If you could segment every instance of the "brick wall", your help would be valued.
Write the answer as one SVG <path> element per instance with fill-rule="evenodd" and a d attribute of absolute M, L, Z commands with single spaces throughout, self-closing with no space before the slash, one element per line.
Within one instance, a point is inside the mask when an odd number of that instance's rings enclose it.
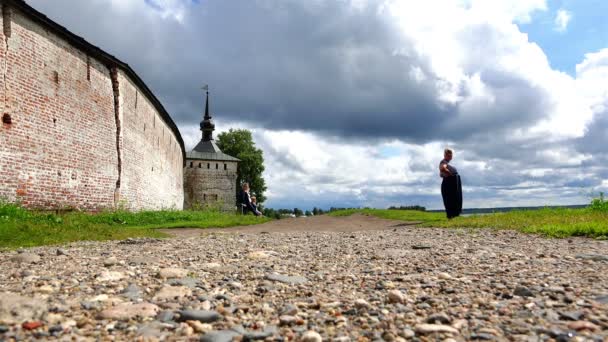
<path fill-rule="evenodd" d="M 119 71 L 117 77 L 119 85 L 117 95 L 114 90 L 109 68 L 43 27 L 16 9 L 11 9 L 10 38 L 6 36 L 6 12 L 0 15 L 3 19 L 0 40 L 0 51 L 2 71 L 0 87 L 3 108 L 2 116 L 10 115 L 10 124 L 3 123 L 0 132 L 0 197 L 19 202 L 28 207 L 46 209 L 68 207 L 76 207 L 86 210 L 97 210 L 114 207 L 119 202 L 132 209 L 171 207 L 181 208 L 183 203 L 182 176 L 182 152 L 175 136 L 169 131 L 156 110 L 148 103 L 146 96 L 137 96 L 142 108 L 141 112 L 129 109 L 135 87 L 132 82 Z M 156 129 L 145 135 L 137 131 L 145 116 L 149 122 L 156 120 Z M 115 115 L 115 94 L 119 100 L 119 116 Z M 152 167 L 159 167 L 158 176 L 151 172 Z M 154 144 L 155 137 L 163 140 Z"/>
<path fill-rule="evenodd" d="M 226 211 L 235 211 L 236 201 L 235 195 L 236 191 L 237 163 L 233 161 L 219 161 L 191 160 L 187 159 L 184 171 L 184 186 L 185 208 L 190 208 L 198 206 L 214 206 L 219 205 L 221 210 Z M 223 168 L 226 164 L 226 170 Z"/>
<path fill-rule="evenodd" d="M 129 208 L 149 208 L 156 209 L 169 208 L 182 209 L 184 200 L 183 193 L 183 159 L 182 150 L 174 134 L 167 125 L 159 116 L 156 110 L 146 96 L 142 96 L 141 92 L 124 73 L 119 73 L 122 143 L 122 158 L 121 197 Z"/>

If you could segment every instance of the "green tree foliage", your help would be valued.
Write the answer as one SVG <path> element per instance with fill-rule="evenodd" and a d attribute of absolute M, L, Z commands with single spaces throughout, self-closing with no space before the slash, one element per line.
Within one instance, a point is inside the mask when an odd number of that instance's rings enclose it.
<path fill-rule="evenodd" d="M 307 210 L 305 212 L 305 216 L 313 216 L 312 212 Z"/>
<path fill-rule="evenodd" d="M 264 193 L 267 188 L 263 176 L 264 166 L 263 151 L 255 146 L 251 132 L 245 129 L 231 129 L 218 135 L 217 146 L 225 153 L 241 160 L 238 165 L 237 174 L 237 191 L 236 195 L 238 200 L 238 195 L 241 191 L 240 186 L 245 182 L 249 183 L 251 194 L 256 196 L 258 203 L 262 203 L 266 200 Z"/>

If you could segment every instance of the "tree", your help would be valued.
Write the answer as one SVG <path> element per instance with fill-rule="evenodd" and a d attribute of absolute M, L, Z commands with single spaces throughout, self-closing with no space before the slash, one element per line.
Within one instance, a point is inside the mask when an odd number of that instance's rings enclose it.
<path fill-rule="evenodd" d="M 304 212 L 300 209 L 296 208 L 294 208 L 293 213 L 296 217 L 299 217 L 304 216 Z"/>
<path fill-rule="evenodd" d="M 238 197 L 241 185 L 246 182 L 249 183 L 251 194 L 256 196 L 258 203 L 262 203 L 266 200 L 264 193 L 267 189 L 263 176 L 264 166 L 263 151 L 255 146 L 251 132 L 245 129 L 231 129 L 218 135 L 217 146 L 225 153 L 234 157 L 240 159 L 237 170 L 237 191 L 235 195 Z"/>
<path fill-rule="evenodd" d="M 305 211 L 305 216 L 310 217 L 308 216 L 313 216 L 312 212 L 308 210 Z"/>

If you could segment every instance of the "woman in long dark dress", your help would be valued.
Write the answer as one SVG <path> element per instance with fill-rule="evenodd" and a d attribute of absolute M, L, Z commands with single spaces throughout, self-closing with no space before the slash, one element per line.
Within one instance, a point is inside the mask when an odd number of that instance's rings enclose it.
<path fill-rule="evenodd" d="M 441 187 L 441 191 L 446 214 L 448 219 L 459 216 L 462 211 L 462 189 L 460 177 L 456 168 L 449 164 L 453 156 L 453 151 L 450 149 L 445 149 L 444 154 L 444 158 L 439 165 L 440 177 L 443 179 Z"/>

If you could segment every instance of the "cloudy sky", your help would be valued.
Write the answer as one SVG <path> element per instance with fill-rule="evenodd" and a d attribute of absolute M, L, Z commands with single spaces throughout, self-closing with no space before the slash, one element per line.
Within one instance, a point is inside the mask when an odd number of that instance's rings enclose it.
<path fill-rule="evenodd" d="M 608 2 L 599 0 L 147 0 L 28 0 L 28 4 L 127 63 L 144 79 L 175 119 L 190 150 L 201 137 L 198 129 L 203 103 L 200 86 L 209 83 L 212 94 L 212 110 L 218 129 L 250 128 L 266 159 L 265 177 L 269 188 L 267 205 L 275 208 L 349 206 L 423 205 L 429 208 L 442 208 L 437 167 L 445 147 L 455 148 L 454 164 L 463 176 L 465 207 L 578 204 L 589 202 L 589 193 L 608 190 L 608 41 Z"/>

